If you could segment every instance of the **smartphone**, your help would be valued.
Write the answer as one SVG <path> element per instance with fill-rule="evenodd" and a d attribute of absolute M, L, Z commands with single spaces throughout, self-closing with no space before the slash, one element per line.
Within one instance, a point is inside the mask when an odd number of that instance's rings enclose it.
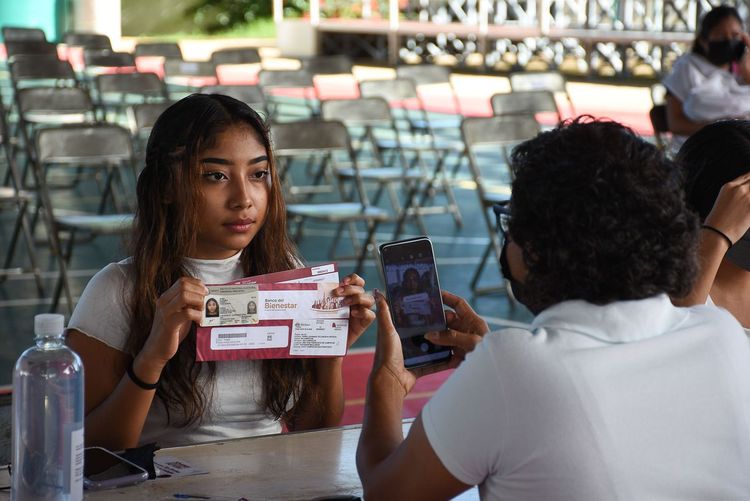
<path fill-rule="evenodd" d="M 148 480 L 148 473 L 144 469 L 137 465 L 106 449 L 99 447 L 89 447 L 84 449 L 84 488 L 92 490 L 100 490 L 136 484 Z"/>
<path fill-rule="evenodd" d="M 380 245 L 379 250 L 387 297 L 394 324 L 401 340 L 405 367 L 412 368 L 438 363 L 448 360 L 452 354 L 450 347 L 438 346 L 425 339 L 424 334 L 430 331 L 446 330 L 446 322 L 432 244 L 428 237 L 418 237 L 411 239 L 389 242 Z"/>

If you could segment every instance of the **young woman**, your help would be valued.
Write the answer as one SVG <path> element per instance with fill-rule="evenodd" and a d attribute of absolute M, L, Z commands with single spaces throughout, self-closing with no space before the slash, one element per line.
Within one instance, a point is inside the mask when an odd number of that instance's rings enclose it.
<path fill-rule="evenodd" d="M 686 196 L 689 207 L 696 211 L 703 223 L 699 247 L 700 273 L 689 295 L 675 302 L 682 305 L 713 303 L 724 308 L 734 315 L 750 335 L 750 153 L 750 120 L 720 121 L 706 126 L 687 140 L 677 155 L 677 160 L 683 167 L 686 177 Z"/>
<path fill-rule="evenodd" d="M 742 20 L 734 7 L 722 5 L 713 9 L 704 16 L 690 52 L 676 61 L 671 72 L 663 82 L 668 91 L 666 99 L 668 124 L 674 138 L 673 150 L 676 151 L 688 136 L 694 133 L 707 123 L 723 118 L 740 117 L 750 114 L 750 60 L 746 47 L 750 46 L 750 37 L 744 32 Z"/>
<path fill-rule="evenodd" d="M 704 305 L 682 308 L 673 306 L 668 296 L 682 296 L 689 292 L 697 270 L 696 245 L 699 233 L 697 219 L 685 206 L 679 168 L 631 131 L 615 123 L 575 121 L 544 133 L 516 148 L 510 158 L 514 175 L 506 251 L 508 274 L 524 292 L 518 296 L 537 315 L 529 329 L 511 328 L 487 334 L 474 311 L 445 293 L 446 303 L 457 307 L 448 320 L 453 333 L 429 338 L 444 345 L 463 338 L 481 340 L 473 351 L 470 343 L 461 344 L 467 358 L 428 402 L 403 439 L 401 417 L 405 397 L 414 386 L 416 373 L 405 369 L 401 347 L 384 296 L 377 294 L 378 336 L 373 369 L 370 375 L 357 463 L 366 499 L 449 499 L 476 484 L 483 499 L 599 501 L 613 499 L 744 499 L 750 491 L 750 346 L 738 322 L 724 310 Z"/>
<path fill-rule="evenodd" d="M 137 206 L 131 258 L 105 267 L 88 284 L 69 322 L 68 345 L 81 355 L 85 367 L 86 443 L 117 450 L 156 440 L 163 447 L 221 439 L 280 432 L 282 422 L 291 430 L 338 425 L 343 409 L 341 358 L 210 362 L 195 362 L 195 323 L 200 320 L 206 293 L 205 283 L 222 283 L 248 276 L 301 267 L 301 261 L 287 237 L 285 209 L 269 139 L 269 133 L 259 115 L 242 102 L 222 95 L 192 95 L 170 106 L 156 122 L 147 144 L 146 163 L 137 183 Z M 348 343 L 353 343 L 373 320 L 372 298 L 363 291 L 364 279 L 350 274 L 334 292 L 351 306 Z"/>

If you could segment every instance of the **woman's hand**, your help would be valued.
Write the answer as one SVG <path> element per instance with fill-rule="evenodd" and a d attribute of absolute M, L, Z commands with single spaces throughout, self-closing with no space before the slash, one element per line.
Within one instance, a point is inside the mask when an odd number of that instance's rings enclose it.
<path fill-rule="evenodd" d="M 375 302 L 372 296 L 364 291 L 365 280 L 356 274 L 352 274 L 345 277 L 338 288 L 334 290 L 333 294 L 338 297 L 343 297 L 343 304 L 350 307 L 350 312 L 347 343 L 347 348 L 350 348 L 354 343 L 363 333 L 368 328 L 375 318 L 375 314 L 371 309 Z"/>
<path fill-rule="evenodd" d="M 189 277 L 181 277 L 168 290 L 161 295 L 157 301 L 151 331 L 142 349 L 137 358 L 141 359 L 139 365 L 147 365 L 150 372 L 160 371 L 176 353 L 180 344 L 185 338 L 189 332 L 193 322 L 197 323 L 201 321 L 204 300 L 207 290 L 202 281 Z"/>
<path fill-rule="evenodd" d="M 704 221 L 706 225 L 714 227 L 728 236 L 734 244 L 750 229 L 750 171 L 723 185 L 711 211 Z"/>
<path fill-rule="evenodd" d="M 369 382 L 374 385 L 379 378 L 393 378 L 404 391 L 404 396 L 410 392 L 416 382 L 417 375 L 404 367 L 404 360 L 400 338 L 393 324 L 389 308 L 385 297 L 376 289 L 373 294 L 377 310 L 377 317 L 378 323 L 376 347 L 373 366 Z"/>
<path fill-rule="evenodd" d="M 471 352 L 489 330 L 487 323 L 473 310 L 466 300 L 447 291 L 442 291 L 443 303 L 454 310 L 445 312 L 448 329 L 444 331 L 427 333 L 425 337 L 436 345 L 453 347 L 453 355 L 448 364 L 448 368 L 455 368 L 463 362 L 467 353 Z"/>

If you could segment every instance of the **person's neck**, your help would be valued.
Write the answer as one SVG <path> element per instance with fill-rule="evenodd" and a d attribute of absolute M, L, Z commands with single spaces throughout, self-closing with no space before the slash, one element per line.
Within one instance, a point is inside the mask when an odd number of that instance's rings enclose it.
<path fill-rule="evenodd" d="M 738 266 L 727 259 L 723 259 L 718 270 L 710 293 L 714 303 L 727 309 L 738 319 L 743 326 L 750 327 L 750 287 L 750 271 Z"/>

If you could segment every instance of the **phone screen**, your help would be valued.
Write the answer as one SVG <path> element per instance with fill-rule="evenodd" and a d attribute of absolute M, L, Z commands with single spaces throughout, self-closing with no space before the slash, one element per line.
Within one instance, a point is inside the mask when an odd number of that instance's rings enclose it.
<path fill-rule="evenodd" d="M 424 338 L 425 332 L 445 330 L 446 324 L 434 256 L 431 242 L 425 236 L 420 238 L 383 244 L 380 249 L 387 294 L 395 327 L 401 339 L 406 367 L 413 367 L 443 360 L 449 358 L 451 354 L 450 348 L 434 345 Z"/>
<path fill-rule="evenodd" d="M 141 475 L 145 473 L 145 470 L 125 460 L 119 456 L 105 449 L 98 447 L 91 447 L 84 450 L 84 477 L 91 481 L 100 482 L 117 479 L 134 475 Z"/>

